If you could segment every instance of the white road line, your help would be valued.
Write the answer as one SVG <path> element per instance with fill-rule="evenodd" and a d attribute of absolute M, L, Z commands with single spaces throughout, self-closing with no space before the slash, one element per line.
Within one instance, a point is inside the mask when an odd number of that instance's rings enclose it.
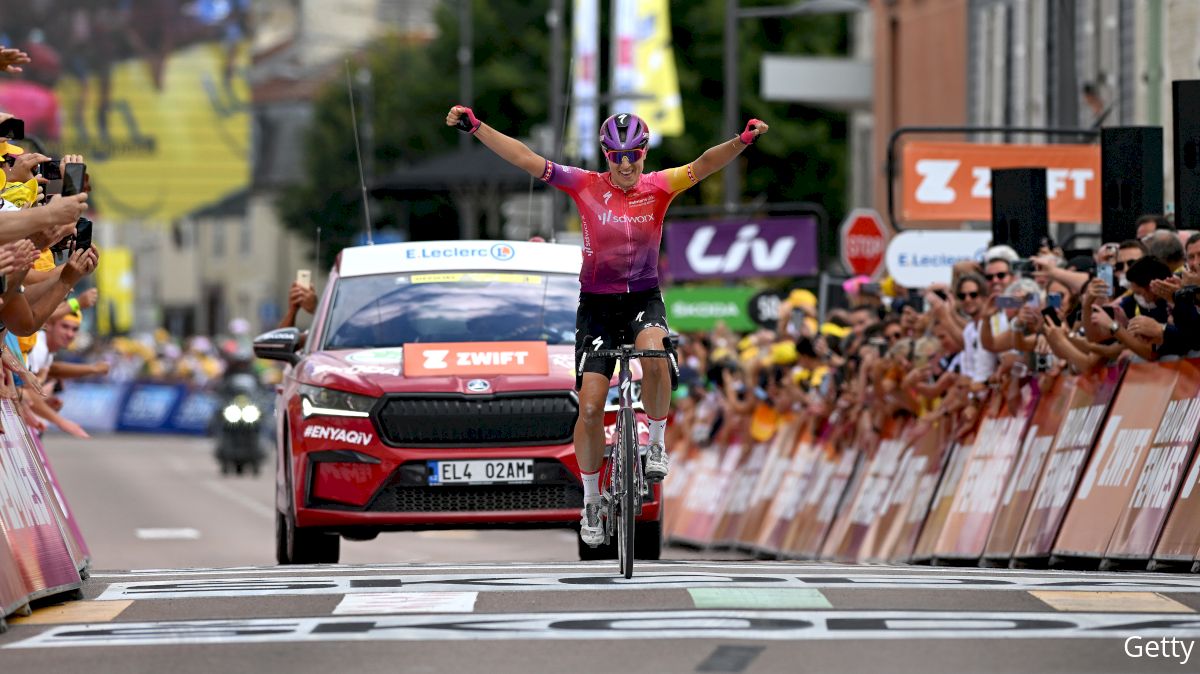
<path fill-rule="evenodd" d="M 226 499 L 240 504 L 252 512 L 256 514 L 274 521 L 276 513 L 274 507 L 267 505 L 231 488 L 223 483 L 212 479 L 201 480 L 202 485 Z"/>
<path fill-rule="evenodd" d="M 139 528 L 135 530 L 135 535 L 138 539 L 147 540 L 199 540 L 201 535 L 199 530 L 192 528 Z"/>
<path fill-rule="evenodd" d="M 361 594 L 402 591 L 421 592 L 497 592 L 668 589 L 685 589 L 702 587 L 747 588 L 799 588 L 1020 591 L 1037 590 L 1200 593 L 1200 580 L 1177 576 L 1156 580 L 1122 579 L 1107 580 L 1083 576 L 1072 579 L 1052 576 L 1008 577 L 968 575 L 915 576 L 908 574 L 879 574 L 778 573 L 769 574 L 690 572 L 686 571 L 644 572 L 628 580 L 608 570 L 597 569 L 591 573 L 497 573 L 334 576 L 305 576 L 223 579 L 142 581 L 110 584 L 97 600 L 162 599 L 347 594 Z"/>
<path fill-rule="evenodd" d="M 995 569 L 966 567 L 890 566 L 805 562 L 758 561 L 750 563 L 695 560 L 681 560 L 674 562 L 638 562 L 638 571 L 685 571 L 710 569 L 719 571 L 796 572 L 815 573 L 824 571 L 868 575 L 882 573 L 908 574 L 919 577 L 938 577 L 945 574 L 960 576 L 975 575 L 990 577 L 1050 577 L 1125 580 L 1137 579 L 1150 580 L 1190 578 L 1188 574 L 1153 572 L 1105 572 L 1040 569 Z M 119 579 L 170 577 L 270 575 L 332 574 L 349 572 L 446 571 L 457 570 L 485 572 L 490 571 L 508 572 L 514 570 L 531 571 L 615 568 L 615 562 L 591 562 L 519 563 L 430 563 L 263 566 L 216 568 L 146 569 L 91 573 L 92 578 Z"/>
<path fill-rule="evenodd" d="M 1150 637 L 1195 634 L 1200 628 L 1200 617 L 1175 614 L 1124 614 L 1033 612 L 859 611 L 814 611 L 676 610 L 615 612 L 548 613 L 249 619 L 67 625 L 51 628 L 28 639 L 3 646 L 8 649 L 86 646 L 115 646 L 342 641 L 453 641 L 476 640 L 536 641 L 549 640 L 680 640 L 684 639 L 757 640 L 841 640 L 936 639 L 943 640 L 1104 638 L 1117 643 L 1130 636 Z"/>
<path fill-rule="evenodd" d="M 472 613 L 474 609 L 478 592 L 388 592 L 384 593 L 346 595 L 333 611 L 333 615 L 369 615 L 415 613 Z"/>

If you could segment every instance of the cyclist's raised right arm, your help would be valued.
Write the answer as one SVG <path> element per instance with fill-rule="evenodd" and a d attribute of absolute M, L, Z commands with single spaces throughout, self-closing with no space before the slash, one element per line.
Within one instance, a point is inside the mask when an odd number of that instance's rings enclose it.
<path fill-rule="evenodd" d="M 502 133 L 476 119 L 468 108 L 461 106 L 453 106 L 447 115 L 446 124 L 452 127 L 457 125 L 461 117 L 466 115 L 473 126 L 471 133 L 490 149 L 505 160 L 535 177 L 541 178 L 546 168 L 546 160 L 520 141 Z"/>

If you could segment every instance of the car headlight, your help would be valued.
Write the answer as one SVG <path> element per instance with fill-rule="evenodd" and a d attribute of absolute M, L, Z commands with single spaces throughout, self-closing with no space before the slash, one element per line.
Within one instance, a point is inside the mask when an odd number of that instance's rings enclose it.
<path fill-rule="evenodd" d="M 336 390 L 307 385 L 300 385 L 299 390 L 301 397 L 303 418 L 307 418 L 314 415 L 340 416 L 347 417 L 368 417 L 370 409 L 374 406 L 376 399 L 366 396 L 358 395 Z"/>
<path fill-rule="evenodd" d="M 236 405 L 229 405 L 223 409 L 223 418 L 229 423 L 238 423 L 242 417 L 242 409 Z"/>
<path fill-rule="evenodd" d="M 611 412 L 619 411 L 620 406 L 620 395 L 619 386 L 611 386 L 608 392 L 605 404 L 605 412 Z M 631 382 L 631 396 L 634 409 L 643 409 L 641 398 L 641 392 L 642 384 L 640 380 Z"/>

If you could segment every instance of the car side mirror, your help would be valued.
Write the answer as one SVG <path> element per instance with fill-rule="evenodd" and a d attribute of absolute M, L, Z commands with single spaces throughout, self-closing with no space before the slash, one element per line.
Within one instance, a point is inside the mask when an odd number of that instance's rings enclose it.
<path fill-rule="evenodd" d="M 300 357 L 297 351 L 300 345 L 302 336 L 300 330 L 293 327 L 276 329 L 258 336 L 253 341 L 254 354 L 259 358 L 286 362 L 293 365 L 300 361 Z"/>

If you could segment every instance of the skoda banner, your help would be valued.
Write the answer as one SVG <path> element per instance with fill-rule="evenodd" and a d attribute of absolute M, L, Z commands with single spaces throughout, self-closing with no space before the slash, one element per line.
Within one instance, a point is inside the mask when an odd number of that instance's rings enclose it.
<path fill-rule="evenodd" d="M 747 287 L 697 287 L 693 288 L 670 288 L 665 291 L 664 297 L 669 326 L 676 331 L 707 331 L 713 329 L 718 321 L 722 321 L 735 331 L 747 331 L 756 328 L 749 312 L 750 301 L 758 291 Z"/>
<path fill-rule="evenodd" d="M 670 221 L 666 228 L 668 263 L 667 276 L 676 281 L 714 278 L 777 277 L 811 276 L 817 273 L 817 221 L 812 215 L 768 218 L 750 221 Z"/>

